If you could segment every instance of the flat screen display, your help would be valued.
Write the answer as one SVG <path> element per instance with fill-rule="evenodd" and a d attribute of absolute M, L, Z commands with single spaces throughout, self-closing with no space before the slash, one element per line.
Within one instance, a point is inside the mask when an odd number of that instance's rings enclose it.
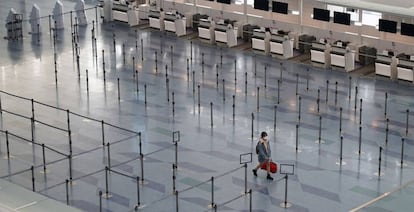
<path fill-rule="evenodd" d="M 334 11 L 334 23 L 346 25 L 350 25 L 350 14 L 346 13 L 338 12 Z"/>
<path fill-rule="evenodd" d="M 381 19 L 379 19 L 379 31 L 382 31 L 392 33 L 396 33 L 397 31 L 397 22 L 389 20 Z"/>
<path fill-rule="evenodd" d="M 217 0 L 218 3 L 231 4 L 231 0 Z"/>
<path fill-rule="evenodd" d="M 313 19 L 323 21 L 329 22 L 330 20 L 330 11 L 328 10 L 316 8 L 314 8 L 313 11 Z"/>
<path fill-rule="evenodd" d="M 284 14 L 288 14 L 288 4 L 283 2 L 281 2 L 273 1 L 272 4 L 272 12 Z"/>
<path fill-rule="evenodd" d="M 414 24 L 401 23 L 401 35 L 414 36 Z"/>
<path fill-rule="evenodd" d="M 269 1 L 267 0 L 254 0 L 254 9 L 262 10 L 267 11 L 269 10 Z"/>

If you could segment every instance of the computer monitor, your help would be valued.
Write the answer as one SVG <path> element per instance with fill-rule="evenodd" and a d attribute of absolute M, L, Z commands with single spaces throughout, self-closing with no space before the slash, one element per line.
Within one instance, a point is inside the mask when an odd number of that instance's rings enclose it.
<path fill-rule="evenodd" d="M 269 10 L 269 1 L 267 0 L 254 0 L 254 9 L 262 10 L 267 11 Z"/>
<path fill-rule="evenodd" d="M 229 4 L 231 4 L 231 0 L 217 0 L 218 3 Z"/>
<path fill-rule="evenodd" d="M 288 4 L 283 2 L 281 2 L 273 1 L 272 4 L 272 12 L 284 14 L 288 14 Z"/>
<path fill-rule="evenodd" d="M 350 25 L 350 14 L 346 13 L 345 13 L 334 11 L 334 23 L 346 25 Z"/>
<path fill-rule="evenodd" d="M 328 10 L 316 8 L 313 8 L 313 19 L 323 21 L 329 22 L 330 20 L 330 11 Z"/>
<path fill-rule="evenodd" d="M 397 22 L 389 20 L 381 19 L 379 19 L 379 31 L 382 31 L 392 33 L 396 33 L 397 31 Z"/>
<path fill-rule="evenodd" d="M 414 36 L 414 24 L 402 23 L 401 24 L 401 35 L 412 36 Z"/>

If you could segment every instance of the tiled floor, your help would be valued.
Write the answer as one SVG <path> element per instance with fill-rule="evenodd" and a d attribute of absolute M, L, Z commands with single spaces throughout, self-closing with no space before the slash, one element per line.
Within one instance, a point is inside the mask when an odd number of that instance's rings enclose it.
<path fill-rule="evenodd" d="M 1 129 L 19 136 L 9 135 L 11 159 L 0 159 L 0 175 L 5 179 L 31 189 L 32 183 L 29 168 L 34 164 L 36 191 L 66 204 L 66 181 L 71 175 L 74 183 L 68 183 L 69 205 L 88 211 L 99 211 L 99 191 L 106 192 L 105 168 L 108 164 L 108 148 L 101 143 L 110 143 L 110 163 L 112 170 L 108 177 L 110 199 L 101 198 L 104 211 L 132 211 L 138 202 L 136 176 L 141 177 L 144 169 L 144 181 L 140 184 L 140 211 L 174 211 L 178 203 L 179 211 L 207 211 L 212 197 L 211 177 L 214 177 L 214 199 L 219 211 L 249 211 L 249 195 L 241 195 L 245 188 L 245 173 L 240 161 L 240 154 L 252 152 L 260 131 L 267 131 L 271 135 L 273 160 L 281 164 L 293 164 L 296 172 L 288 178 L 288 201 L 293 206 L 287 209 L 280 207 L 285 195 L 284 175 L 274 174 L 275 182 L 266 181 L 264 171 L 255 178 L 250 171 L 257 161 L 253 152 L 253 164 L 249 164 L 247 170 L 247 187 L 252 190 L 252 210 L 257 211 L 347 211 L 411 181 L 414 177 L 413 165 L 412 115 L 410 111 L 408 133 L 406 137 L 406 110 L 414 111 L 413 87 L 405 82 L 393 82 L 380 78 L 350 78 L 347 73 L 321 69 L 253 54 L 249 51 L 240 51 L 208 45 L 195 39 L 187 40 L 146 28 L 137 29 L 138 45 L 136 49 L 135 31 L 122 23 L 98 24 L 97 29 L 97 58 L 93 50 L 91 39 L 92 24 L 79 30 L 80 66 L 78 71 L 72 47 L 70 20 L 67 14 L 65 31 L 58 31 L 56 44 L 57 62 L 57 86 L 55 80 L 53 37 L 49 34 L 48 19 L 43 20 L 43 32 L 39 44 L 37 37 L 26 35 L 22 42 L 0 42 L 1 50 L 0 93 L 2 109 L 25 116 L 21 117 L 6 112 L 2 112 Z M 405 211 L 409 201 L 403 201 L 405 196 L 396 194 L 363 210 L 366 211 Z M 32 139 L 30 119 L 32 110 L 30 99 L 35 99 L 35 120 L 34 140 L 58 151 L 46 150 L 47 174 L 40 173 L 43 169 L 42 148 L 37 145 L 28 145 Z M 8 8 L 13 7 L 20 12 L 24 6 L 29 14 L 33 1 L 0 1 L 1 20 L 5 19 Z M 175 184 L 179 196 L 173 195 L 173 165 L 176 161 L 172 135 L 173 131 L 181 131 L 178 146 L 178 167 Z M 72 143 L 72 168 L 70 173 L 68 156 L 70 152 L 66 108 L 70 111 L 70 127 Z M 389 121 L 388 145 L 385 141 L 385 92 L 388 93 L 387 117 Z M 6 133 L 0 133 L 0 150 L 2 158 L 6 156 Z M 36 1 L 42 9 L 42 15 L 53 9 L 49 1 Z M 402 136 L 405 140 L 404 168 L 399 167 Z M 382 177 L 377 177 L 379 146 L 383 147 L 381 166 Z M 143 168 L 139 157 L 139 137 L 134 132 L 142 132 Z M 359 126 L 361 116 L 362 153 L 358 156 Z M 343 136 L 343 163 L 339 166 L 341 135 Z M 128 131 L 105 124 L 103 142 L 101 121 L 133 131 Z M 63 1 L 66 12 L 73 8 L 73 1 Z M 322 117 L 321 137 L 322 143 L 318 144 L 319 117 Z M 95 19 L 95 9 L 88 11 L 89 22 Z M 104 80 L 102 50 L 105 50 L 105 82 Z M 277 104 L 276 130 L 274 130 L 274 109 Z M 317 112 L 318 89 L 320 93 L 320 113 Z M 114 53 L 112 34 L 116 34 L 116 50 Z M 342 132 L 339 132 L 340 120 L 340 108 L 342 108 Z M 355 92 L 358 86 L 357 106 L 355 110 Z M 233 118 L 233 95 L 235 95 L 235 117 Z M 125 62 L 123 61 L 122 44 L 125 44 Z M 45 103 L 65 110 L 59 110 L 47 107 Z M 141 51 L 141 38 L 144 46 L 143 61 Z M 28 98 L 20 99 L 3 92 Z M 155 67 L 155 51 L 159 62 Z M 359 98 L 363 100 L 361 115 Z M 252 113 L 254 117 L 252 141 Z M 3 36 L 6 30 L 2 28 L 0 32 Z M 220 64 L 221 51 L 224 59 Z M 47 127 L 44 122 L 57 128 Z M 202 62 L 204 52 L 204 74 Z M 400 192 L 410 193 L 409 189 Z"/>

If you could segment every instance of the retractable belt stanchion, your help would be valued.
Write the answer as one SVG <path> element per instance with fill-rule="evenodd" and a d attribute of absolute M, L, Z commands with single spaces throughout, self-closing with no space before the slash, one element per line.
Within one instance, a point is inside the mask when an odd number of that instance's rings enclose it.
<path fill-rule="evenodd" d="M 112 198 L 112 196 L 109 191 L 109 169 L 110 169 L 107 165 L 105 168 L 105 194 L 102 195 L 103 198 L 109 199 L 111 196 Z"/>
<path fill-rule="evenodd" d="M 307 72 L 306 83 L 306 91 L 310 90 L 309 89 L 309 68 L 307 68 Z"/>
<path fill-rule="evenodd" d="M 299 125 L 297 123 L 296 125 L 296 129 L 295 144 L 295 148 L 296 152 L 300 152 L 298 150 L 298 145 L 299 135 L 299 131 L 298 133 L 299 129 Z"/>
<path fill-rule="evenodd" d="M 355 99 L 354 103 L 355 101 L 354 108 L 355 112 L 356 112 L 357 106 L 358 90 L 358 86 L 356 86 L 355 89 Z"/>
<path fill-rule="evenodd" d="M 201 104 L 200 106 L 201 102 L 200 104 L 201 98 L 200 85 L 198 85 L 197 88 L 198 96 L 197 94 L 198 100 L 197 98 L 198 102 L 198 114 L 200 114 L 200 110 Z"/>
<path fill-rule="evenodd" d="M 102 212 L 102 195 L 103 195 L 102 191 L 99 191 L 99 212 Z"/>
<path fill-rule="evenodd" d="M 223 89 L 223 104 L 225 101 L 225 79 L 222 79 L 222 81 L 223 87 L 222 85 Z"/>
<path fill-rule="evenodd" d="M 361 152 L 362 138 L 362 127 L 360 124 L 359 128 L 359 132 L 358 147 L 358 153 L 359 155 L 363 152 Z"/>
<path fill-rule="evenodd" d="M 280 104 L 280 90 L 281 80 L 278 80 L 277 83 L 278 84 L 277 89 L 277 104 Z"/>
<path fill-rule="evenodd" d="M 167 78 L 166 81 L 166 92 L 167 102 L 170 102 L 169 87 L 169 78 Z"/>
<path fill-rule="evenodd" d="M 299 75 L 300 74 L 296 73 L 296 84 L 295 91 L 296 97 L 298 94 L 298 87 L 299 79 Z"/>
<path fill-rule="evenodd" d="M 402 169 L 404 165 L 403 161 L 404 153 L 404 138 L 401 138 L 401 157 L 400 162 L 400 166 Z"/>
<path fill-rule="evenodd" d="M 144 49 L 143 40 L 141 37 L 141 61 L 145 60 L 144 59 Z"/>
<path fill-rule="evenodd" d="M 348 93 L 348 99 L 351 100 L 351 90 L 352 82 L 352 78 L 353 77 L 349 76 L 349 80 Z"/>
<path fill-rule="evenodd" d="M 218 90 L 219 79 L 218 81 L 219 75 L 219 70 L 218 72 L 219 68 L 219 66 L 220 65 L 216 64 L 216 87 Z"/>
<path fill-rule="evenodd" d="M 327 80 L 326 83 L 326 96 L 325 100 L 326 102 L 324 103 L 328 104 L 329 89 L 329 80 Z"/>
<path fill-rule="evenodd" d="M 258 76 L 257 75 L 257 57 L 258 56 L 254 55 L 254 77 Z"/>
<path fill-rule="evenodd" d="M 214 176 L 212 176 L 211 179 L 211 205 L 210 203 L 209 208 L 215 208 L 216 206 L 216 204 L 214 202 Z"/>
<path fill-rule="evenodd" d="M 11 157 L 10 154 L 9 141 L 9 137 L 8 134 L 9 134 L 7 130 L 5 131 L 6 141 L 6 146 L 7 156 L 6 156 L 9 161 Z"/>
<path fill-rule="evenodd" d="M 138 70 L 135 70 L 136 79 L 135 77 L 136 83 L 136 89 L 138 95 L 139 93 L 139 75 L 137 74 L 139 74 Z"/>
<path fill-rule="evenodd" d="M 260 111 L 260 107 L 259 103 L 260 97 L 260 88 L 258 85 L 257 90 L 256 96 L 257 98 L 257 103 L 256 108 L 258 113 Z"/>
<path fill-rule="evenodd" d="M 173 72 L 173 59 L 174 61 L 173 56 L 173 46 L 170 47 L 171 53 L 170 52 L 171 66 L 171 72 Z M 143 55 L 143 52 L 142 53 Z"/>
<path fill-rule="evenodd" d="M 187 69 L 186 67 L 187 75 L 187 81 L 189 81 L 189 69 L 190 65 L 189 62 L 189 58 L 187 58 L 186 63 L 187 61 L 186 65 L 187 63 Z"/>
<path fill-rule="evenodd" d="M 126 56 L 125 49 L 125 43 L 122 44 L 122 50 L 123 62 L 124 66 L 126 61 L 125 54 Z"/>
<path fill-rule="evenodd" d="M 264 87 L 267 88 L 267 66 L 265 66 L 264 69 Z"/>
<path fill-rule="evenodd" d="M 320 111 L 320 89 L 318 89 L 317 92 L 317 113 L 321 112 Z"/>
<path fill-rule="evenodd" d="M 276 132 L 277 120 L 277 110 L 278 106 L 276 103 L 274 106 L 274 120 L 273 124 L 274 132 Z"/>
<path fill-rule="evenodd" d="M 280 66 L 280 74 L 279 78 L 281 83 L 282 83 L 283 77 L 283 64 L 281 61 Z"/>
<path fill-rule="evenodd" d="M 406 112 L 406 124 L 405 135 L 408 136 L 409 121 L 409 109 L 407 109 Z"/>
<path fill-rule="evenodd" d="M 386 122 L 386 129 L 385 142 L 386 146 L 388 144 L 388 140 L 389 128 L 389 120 L 387 117 Z"/>
<path fill-rule="evenodd" d="M 234 77 L 235 85 L 237 82 L 237 62 L 238 61 L 234 60 Z"/>
<path fill-rule="evenodd" d="M 213 102 L 210 102 L 210 116 L 211 124 L 211 128 L 213 128 Z"/>
<path fill-rule="evenodd" d="M 158 55 L 156 50 L 155 53 L 155 73 L 158 74 Z M 188 58 L 187 60 L 187 70 L 188 68 Z"/>
<path fill-rule="evenodd" d="M 205 65 L 204 60 L 204 52 L 202 52 L 201 57 L 202 55 L 202 60 L 201 64 L 202 68 L 202 74 L 204 74 L 204 63 Z"/>
<path fill-rule="evenodd" d="M 337 105 L 337 101 L 338 87 L 338 83 L 336 80 L 335 85 L 335 100 L 334 98 L 335 107 Z"/>
<path fill-rule="evenodd" d="M 247 75 L 248 75 L 246 71 L 245 73 L 245 94 L 247 97 Z"/>
<path fill-rule="evenodd" d="M 69 187 L 68 189 L 69 185 L 69 181 L 67 178 L 65 181 L 66 195 L 66 204 L 69 205 L 70 205 L 69 202 Z"/>
<path fill-rule="evenodd" d="M 233 120 L 235 120 L 235 95 L 233 95 L 232 98 L 233 102 L 232 107 L 232 112 Z"/>
<path fill-rule="evenodd" d="M 195 72 L 193 69 L 192 74 L 192 86 L 193 84 L 192 89 L 193 87 L 192 91 L 193 89 L 193 97 L 195 93 Z"/>
<path fill-rule="evenodd" d="M 322 124 L 322 117 L 320 114 L 319 119 L 319 126 L 318 135 L 318 139 L 317 143 L 321 144 L 322 143 L 321 138 Z"/>
<path fill-rule="evenodd" d="M 144 84 L 144 101 L 145 107 L 147 104 L 147 86 L 148 85 Z"/>
<path fill-rule="evenodd" d="M 175 116 L 175 95 L 173 91 L 172 93 L 172 112 L 174 118 Z"/>
<path fill-rule="evenodd" d="M 252 189 L 249 189 L 249 212 L 252 212 Z"/>
<path fill-rule="evenodd" d="M 140 177 L 138 176 L 137 175 L 136 180 L 137 184 L 136 182 L 137 190 L 137 205 L 135 206 L 135 210 L 136 210 L 141 206 L 140 193 Z"/>
<path fill-rule="evenodd" d="M 340 107 L 340 111 L 339 126 L 339 135 L 343 134 L 342 133 L 342 111 L 343 111 L 342 107 Z"/>
<path fill-rule="evenodd" d="M 118 87 L 117 92 L 118 90 L 117 94 L 118 92 L 118 101 L 120 101 L 120 80 L 121 79 L 117 78 L 117 89 Z"/>
<path fill-rule="evenodd" d="M 251 141 L 253 141 L 254 137 L 254 113 L 251 113 Z"/>
<path fill-rule="evenodd" d="M 192 51 L 193 47 L 192 48 L 193 44 L 192 41 L 190 41 L 190 59 L 192 62 L 193 58 L 193 49 Z"/>
<path fill-rule="evenodd" d="M 301 99 L 302 99 L 300 95 L 298 98 L 298 121 L 299 125 L 301 121 Z"/>
<path fill-rule="evenodd" d="M 286 174 L 284 178 L 285 178 L 285 189 L 284 202 L 283 202 L 279 205 L 283 208 L 288 208 L 292 206 L 291 204 L 287 202 L 288 183 L 288 174 Z"/>
<path fill-rule="evenodd" d="M 223 63 L 223 56 L 222 51 L 222 47 L 220 47 L 220 63 L 221 67 Z"/>
<path fill-rule="evenodd" d="M 378 173 L 377 173 L 378 179 L 381 179 L 379 178 L 385 174 L 381 173 L 381 163 L 382 153 L 383 149 L 381 145 L 379 148 L 379 152 L 378 167 Z"/>
<path fill-rule="evenodd" d="M 40 172 L 46 174 L 47 173 L 46 166 L 46 160 L 45 149 L 45 145 L 43 142 L 41 145 L 42 149 L 42 153 L 43 165 L 43 170 L 44 171 Z"/>
<path fill-rule="evenodd" d="M 31 166 L 31 172 L 32 186 L 32 191 L 35 192 L 35 179 L 34 170 L 34 166 Z"/>
<path fill-rule="evenodd" d="M 386 91 L 385 95 L 385 99 L 384 110 L 384 116 L 387 117 L 387 106 L 388 98 L 388 94 Z"/>
<path fill-rule="evenodd" d="M 359 125 L 362 125 L 362 104 L 363 100 L 361 98 L 360 100 L 360 106 L 359 121 Z"/>
<path fill-rule="evenodd" d="M 111 168 L 111 164 L 110 153 L 110 143 L 109 142 L 106 144 L 107 148 L 107 162 L 108 168 Z"/>
<path fill-rule="evenodd" d="M 175 193 L 176 208 L 176 212 L 180 211 L 179 210 L 179 200 L 178 196 L 179 192 L 177 190 Z"/>
<path fill-rule="evenodd" d="M 86 80 L 87 92 L 89 92 L 89 82 L 88 69 L 86 69 Z"/>

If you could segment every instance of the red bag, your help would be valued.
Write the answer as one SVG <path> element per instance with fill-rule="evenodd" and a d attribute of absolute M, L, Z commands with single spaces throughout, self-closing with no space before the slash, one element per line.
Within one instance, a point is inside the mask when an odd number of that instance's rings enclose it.
<path fill-rule="evenodd" d="M 270 161 L 270 172 L 275 173 L 277 172 L 277 168 L 278 168 L 276 163 L 272 161 Z M 261 169 L 266 170 L 267 170 L 267 163 L 263 163 L 261 167 Z"/>

